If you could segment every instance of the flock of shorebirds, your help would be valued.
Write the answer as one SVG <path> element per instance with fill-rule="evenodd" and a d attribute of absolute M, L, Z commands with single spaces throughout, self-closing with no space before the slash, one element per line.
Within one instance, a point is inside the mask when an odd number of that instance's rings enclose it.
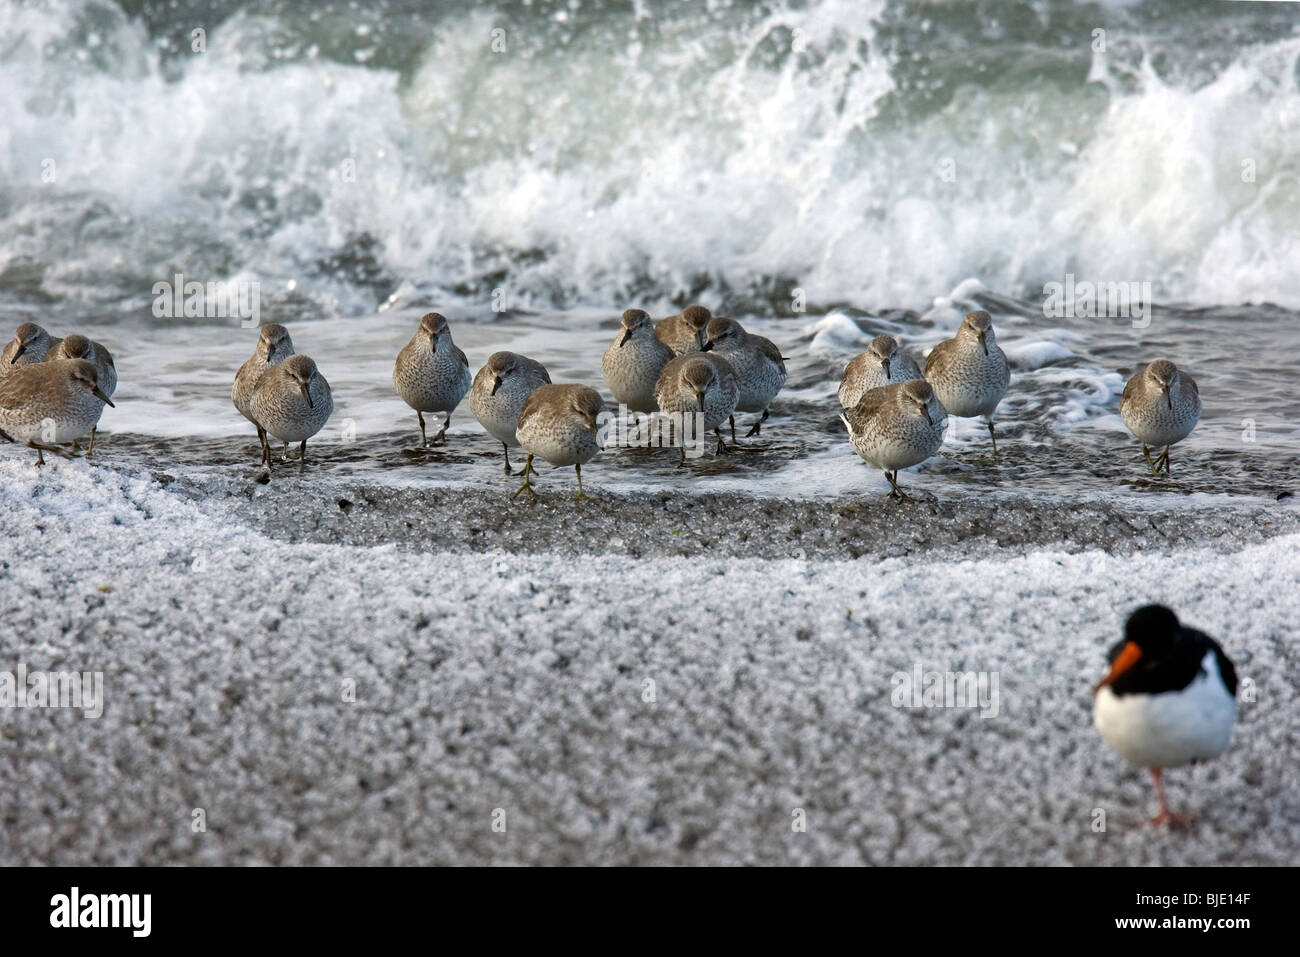
<path fill-rule="evenodd" d="M 600 450 L 597 421 L 605 403 L 596 389 L 580 384 L 553 384 L 543 363 L 509 351 L 495 352 L 473 378 L 466 355 L 454 345 L 448 320 L 430 312 L 397 357 L 393 377 L 396 393 L 417 412 L 423 446 L 444 442 L 451 415 L 467 394 L 474 417 L 504 446 L 506 472 L 510 475 L 509 449 L 520 446 L 528 453 L 518 493 L 533 497 L 533 457 L 577 469 L 578 499 L 584 498 L 580 468 Z M 867 463 L 883 470 L 895 497 L 911 501 L 897 483 L 897 470 L 919 464 L 939 451 L 949 416 L 986 418 L 994 457 L 998 452 L 993 417 L 1009 386 L 1010 368 L 986 311 L 967 313 L 954 337 L 934 346 L 921 369 L 888 334 L 879 336 L 845 367 L 838 393 L 851 446 Z M 692 418 L 717 435 L 719 452 L 728 450 L 720 429 L 727 422 L 736 445 L 735 413 L 758 414 L 747 436 L 757 435 L 787 377 L 785 358 L 769 339 L 747 332 L 736 319 L 713 316 L 706 307 L 695 305 L 657 322 L 639 308 L 624 311 L 617 334 L 603 355 L 602 372 L 613 398 L 632 412 Z M 57 340 L 35 322 L 21 324 L 0 358 L 0 437 L 30 445 L 42 465 L 44 453 L 70 454 L 57 446 L 89 436 L 91 455 L 97 422 L 117 383 L 110 351 L 80 334 Z M 298 445 L 299 472 L 305 466 L 307 441 L 323 427 L 334 409 L 329 385 L 311 358 L 297 353 L 285 326 L 261 325 L 255 353 L 237 371 L 232 392 L 233 405 L 258 429 L 262 465 L 271 468 L 270 437 Z M 1119 408 L 1123 420 L 1140 442 L 1151 473 L 1169 469 L 1169 447 L 1188 436 L 1200 418 L 1201 404 L 1195 380 L 1167 360 L 1156 360 L 1128 380 Z M 441 428 L 430 440 L 424 414 L 444 414 Z M 1164 449 L 1153 461 L 1150 448 Z"/>
<path fill-rule="evenodd" d="M 1158 823 L 1178 823 L 1165 802 L 1162 769 L 1215 756 L 1227 748 L 1235 717 L 1236 671 L 1218 644 L 1201 632 L 1183 627 L 1169 609 L 1148 605 L 1128 618 L 1125 639 L 1111 650 L 1109 674 L 1095 687 L 1095 725 L 1110 745 L 1131 764 L 1151 769 L 1159 802 Z M 530 482 L 534 455 L 558 466 L 574 465 L 582 498 L 581 466 L 600 450 L 597 423 L 605 402 L 596 390 L 583 384 L 553 384 L 543 363 L 508 351 L 494 353 L 472 379 L 466 355 L 454 345 L 447 319 L 430 312 L 397 357 L 393 378 L 397 394 L 417 412 L 423 445 L 444 441 L 451 414 L 468 392 L 472 414 L 504 447 L 506 473 L 511 474 L 509 449 L 522 446 L 528 452 L 519 493 L 535 496 Z M 993 416 L 1009 385 L 1009 367 L 986 311 L 967 313 L 955 336 L 933 347 L 922 370 L 890 336 L 878 336 L 844 371 L 838 394 L 851 443 L 862 459 L 884 471 L 895 495 L 907 499 L 897 483 L 897 470 L 921 463 L 942 445 L 947 416 L 985 416 L 996 456 Z M 749 435 L 757 434 L 786 378 L 785 359 L 770 340 L 748 333 L 734 318 L 714 317 L 700 305 L 655 323 L 642 309 L 627 310 L 602 360 L 604 378 L 615 399 L 633 412 L 691 416 L 724 445 L 720 427 L 729 422 L 734 445 L 736 412 L 757 414 Z M 109 350 L 81 334 L 55 340 L 39 325 L 24 322 L 0 355 L 0 436 L 35 448 L 39 466 L 45 452 L 70 455 L 58 446 L 88 437 L 90 455 L 100 414 L 116 389 L 116 370 Z M 299 471 L 304 467 L 307 441 L 323 427 L 334 409 L 330 387 L 311 358 L 297 353 L 286 328 L 262 325 L 254 354 L 237 371 L 231 396 L 235 407 L 258 429 L 262 464 L 271 467 L 270 438 L 299 444 Z M 1169 446 L 1190 434 L 1202 410 L 1195 381 L 1166 360 L 1158 360 L 1127 381 L 1119 411 L 1140 442 L 1152 473 L 1169 468 Z M 425 413 L 445 416 L 432 440 L 427 434 Z M 1148 446 L 1165 447 L 1153 462 Z"/>

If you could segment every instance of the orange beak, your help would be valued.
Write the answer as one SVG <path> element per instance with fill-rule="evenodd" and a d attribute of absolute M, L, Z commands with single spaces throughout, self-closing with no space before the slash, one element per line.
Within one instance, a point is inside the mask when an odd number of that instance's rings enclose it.
<path fill-rule="evenodd" d="M 1140 658 L 1142 653 L 1140 647 L 1135 643 L 1130 641 L 1125 645 L 1120 654 L 1115 660 L 1105 678 L 1092 689 L 1094 694 L 1104 687 L 1112 683 L 1133 666 Z"/>

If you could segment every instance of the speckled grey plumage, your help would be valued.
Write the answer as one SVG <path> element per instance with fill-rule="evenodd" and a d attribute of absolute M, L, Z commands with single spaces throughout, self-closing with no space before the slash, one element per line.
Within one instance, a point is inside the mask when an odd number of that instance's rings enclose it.
<path fill-rule="evenodd" d="M 415 334 L 397 356 L 393 376 L 396 392 L 418 415 L 424 445 L 430 444 L 426 434 L 423 412 L 444 412 L 445 420 L 439 433 L 431 441 L 435 443 L 444 438 L 451 414 L 471 388 L 472 379 L 465 353 L 453 344 L 449 322 L 439 313 L 428 313 L 423 317 Z"/>
<path fill-rule="evenodd" d="M 314 361 L 305 355 L 297 354 L 267 369 L 259 380 L 253 394 L 251 408 L 254 419 L 266 432 L 285 443 L 300 442 L 299 471 L 305 466 L 306 441 L 322 429 L 333 411 L 332 395 L 328 382 L 320 373 Z M 264 461 L 269 465 L 269 449 L 264 448 Z"/>
<path fill-rule="evenodd" d="M 787 378 L 785 363 L 780 351 L 772 341 L 764 337 L 749 333 L 734 318 L 718 317 L 711 320 L 706 327 L 704 350 L 725 359 L 736 378 L 738 396 L 735 411 L 761 413 L 760 419 L 755 422 L 748 435 L 756 435 L 767 417 L 770 404 L 783 386 Z"/>
<path fill-rule="evenodd" d="M 42 362 L 48 353 L 62 341 L 50 336 L 48 332 L 38 324 L 26 321 L 16 328 L 14 338 L 10 340 L 0 352 L 0 379 L 4 378 L 11 372 L 20 367 Z"/>
<path fill-rule="evenodd" d="M 997 345 L 991 319 L 986 311 L 973 311 L 966 315 L 954 338 L 941 342 L 932 349 L 926 361 L 924 377 L 931 385 L 948 414 L 962 417 L 991 416 L 1005 394 L 1009 383 L 1009 366 L 1005 354 Z"/>
<path fill-rule="evenodd" d="M 1128 380 L 1118 408 L 1125 424 L 1142 443 L 1149 465 L 1150 461 L 1146 446 L 1163 446 L 1165 450 L 1158 460 L 1168 469 L 1168 447 L 1186 438 L 1198 423 L 1203 408 L 1195 379 L 1168 360 L 1157 360 Z"/>
<path fill-rule="evenodd" d="M 704 330 L 712 316 L 710 310 L 700 305 L 692 305 L 676 315 L 665 318 L 654 326 L 654 335 L 677 355 L 701 351 L 704 343 Z"/>
<path fill-rule="evenodd" d="M 525 400 L 520 411 L 516 438 L 528 454 L 524 472 L 524 482 L 514 495 L 526 492 L 533 497 L 530 481 L 532 457 L 537 456 L 558 467 L 575 466 L 579 488 L 577 498 L 584 498 L 580 468 L 601 450 L 598 437 L 598 419 L 603 408 L 603 401 L 596 390 L 581 384 L 548 384 L 536 388 Z"/>
<path fill-rule="evenodd" d="M 947 423 L 946 413 L 931 386 L 924 380 L 911 380 L 869 391 L 858 404 L 841 415 L 854 450 L 867 462 L 885 471 L 895 491 L 902 495 L 896 484 L 896 474 L 890 478 L 889 473 L 921 463 L 934 454 L 941 447 Z"/>
<path fill-rule="evenodd" d="M 881 335 L 873 339 L 866 350 L 853 358 L 845 367 L 838 393 L 838 398 L 842 408 L 851 409 L 872 389 L 922 378 L 921 372 L 916 362 L 902 350 L 894 336 Z"/>
<path fill-rule="evenodd" d="M 565 466 L 585 463 L 600 451 L 597 436 L 596 418 L 604 406 L 597 390 L 581 384 L 549 384 L 538 387 L 526 398 L 521 408 L 517 430 L 517 440 L 524 449 L 556 466 Z"/>
<path fill-rule="evenodd" d="M 82 359 L 90 362 L 95 366 L 97 383 L 104 395 L 110 398 L 116 392 L 117 375 L 112 354 L 106 347 L 80 334 L 73 334 L 61 340 L 57 340 L 54 345 L 46 354 L 44 362 L 71 359 Z M 89 442 L 86 454 L 90 456 L 94 452 L 97 434 L 97 426 L 92 426 L 89 435 Z M 74 439 L 74 451 L 77 445 Z"/>
<path fill-rule="evenodd" d="M 117 375 L 112 354 L 105 346 L 80 334 L 72 334 L 63 339 L 46 354 L 44 361 L 63 359 L 85 359 L 95 365 L 98 385 L 103 392 L 110 397 L 115 393 L 117 382 Z"/>
<path fill-rule="evenodd" d="M 648 314 L 638 308 L 624 311 L 616 337 L 602 357 L 602 372 L 615 400 L 636 412 L 654 412 L 658 406 L 653 391 L 663 367 L 674 358 L 674 351 L 656 336 L 654 323 Z"/>
<path fill-rule="evenodd" d="M 268 368 L 283 361 L 296 352 L 288 331 L 282 324 L 267 324 L 259 328 L 258 340 L 252 356 L 242 364 L 236 374 L 231 393 L 232 402 L 240 413 L 247 419 L 257 425 L 251 410 L 252 396 L 259 380 Z"/>
<path fill-rule="evenodd" d="M 11 440 L 25 443 L 38 450 L 38 465 L 43 462 L 42 451 L 63 452 L 52 447 L 56 444 L 73 442 L 89 435 L 97 425 L 108 397 L 98 388 L 95 365 L 83 359 L 63 359 L 18 366 L 0 384 L 0 431 Z"/>
<path fill-rule="evenodd" d="M 486 431 L 503 444 L 505 452 L 505 469 L 509 471 L 509 448 L 519 446 L 517 431 L 520 411 L 527 397 L 536 389 L 551 382 L 548 372 L 542 363 L 522 355 L 507 351 L 500 351 L 493 354 L 475 376 L 469 395 L 471 411 Z"/>
<path fill-rule="evenodd" d="M 985 416 L 992 444 L 992 454 L 998 455 L 993 414 L 1007 390 L 1010 374 L 1009 365 L 1005 354 L 997 344 L 991 318 L 987 312 L 977 310 L 966 314 L 954 338 L 938 343 L 927 357 L 924 373 L 948 414 L 961 417 Z"/>
<path fill-rule="evenodd" d="M 705 431 L 717 430 L 734 412 L 739 396 L 739 391 L 734 373 L 726 360 L 713 352 L 679 356 L 665 366 L 656 385 L 655 393 L 658 406 L 666 414 L 689 415 L 703 410 Z"/>

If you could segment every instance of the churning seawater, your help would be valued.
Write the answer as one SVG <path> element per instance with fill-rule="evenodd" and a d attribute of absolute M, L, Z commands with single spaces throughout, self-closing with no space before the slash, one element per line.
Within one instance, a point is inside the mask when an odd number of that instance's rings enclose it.
<path fill-rule="evenodd" d="M 114 349 L 122 385 L 102 424 L 129 461 L 240 469 L 248 427 L 228 402 L 230 380 L 255 338 L 234 319 L 156 317 L 155 284 L 173 280 L 258 284 L 260 320 L 285 322 L 334 385 L 337 413 L 317 444 L 325 471 L 404 481 L 500 481 L 491 443 L 462 406 L 452 424 L 464 447 L 413 455 L 414 416 L 391 391 L 392 359 L 426 310 L 445 312 L 475 368 L 501 347 L 546 361 L 554 378 L 601 386 L 600 358 L 622 309 L 638 305 L 659 317 L 697 300 L 775 340 L 792 360 L 790 381 L 763 435 L 767 450 L 692 465 L 701 484 L 780 494 L 837 493 L 879 483 L 851 453 L 835 414 L 838 371 L 876 332 L 891 331 L 917 356 L 953 331 L 964 309 L 988 308 L 1015 369 L 998 421 L 1006 457 L 995 467 L 981 461 L 983 428 L 964 420 L 919 483 L 1017 491 L 1152 489 L 1275 495 L 1300 479 L 1296 346 L 1300 344 L 1300 21 L 1289 4 L 980 2 L 912 3 L 852 0 L 775 4 L 672 2 L 351 3 L 50 1 L 0 4 L 0 332 L 31 318 L 61 335 L 80 328 Z M 1171 358 L 1199 380 L 1206 411 L 1197 432 L 1175 450 L 1173 480 L 1153 483 L 1115 411 L 1125 376 L 1157 356 Z M 1133 283 L 1149 297 L 1144 316 L 1085 317 L 1044 310 L 1046 283 Z M 589 473 L 617 484 L 680 482 L 673 454 L 603 454 Z"/>

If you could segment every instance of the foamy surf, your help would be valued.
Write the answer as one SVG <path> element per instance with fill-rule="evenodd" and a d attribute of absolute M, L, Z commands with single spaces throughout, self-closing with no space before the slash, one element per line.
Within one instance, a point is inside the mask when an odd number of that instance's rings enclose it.
<path fill-rule="evenodd" d="M 681 300 L 705 285 L 769 301 L 798 287 L 812 303 L 918 307 L 972 275 L 993 291 L 1028 297 L 1067 274 L 1148 281 L 1160 301 L 1300 304 L 1291 266 L 1300 250 L 1292 157 L 1300 150 L 1300 99 L 1295 80 L 1300 40 L 1275 12 L 1218 3 L 1171 25 L 1137 5 L 1106 9 L 1049 5 L 1015 34 L 995 18 L 977 38 L 954 5 L 930 4 L 921 23 L 905 4 L 825 2 L 709 12 L 684 4 L 634 14 L 590 0 L 558 19 L 539 7 L 509 14 L 464 10 L 325 21 L 273 3 L 207 24 L 200 53 L 186 21 L 144 23 L 99 0 L 38 7 L 7 5 L 0 19 L 8 43 L 0 73 L 6 128 L 0 141 L 6 298 L 42 297 L 138 310 L 149 282 L 178 263 L 202 276 L 260 275 L 270 289 L 284 282 L 324 313 L 365 314 L 405 279 L 438 296 L 485 300 L 499 287 L 521 308 Z"/>

